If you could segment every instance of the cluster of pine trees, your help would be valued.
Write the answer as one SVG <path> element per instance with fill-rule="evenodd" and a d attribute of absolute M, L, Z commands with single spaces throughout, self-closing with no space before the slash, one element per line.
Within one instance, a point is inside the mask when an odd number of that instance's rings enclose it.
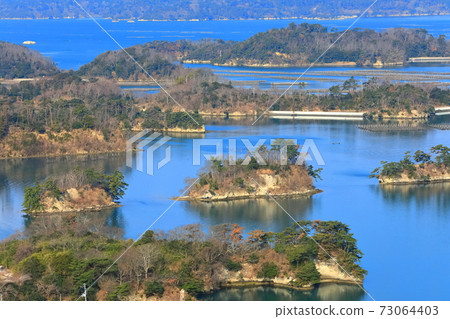
<path fill-rule="evenodd" d="M 4 241 L 0 246 L 0 263 L 14 272 L 20 280 L 9 282 L 0 287 L 4 300 L 77 300 L 83 291 L 83 284 L 92 285 L 88 292 L 88 300 L 126 300 L 132 296 L 143 296 L 168 300 L 179 299 L 179 289 L 185 289 L 189 298 L 198 298 L 203 294 L 220 287 L 224 280 L 223 273 L 234 275 L 245 267 L 251 267 L 255 272 L 254 276 L 268 280 L 291 274 L 293 287 L 315 284 L 321 280 L 314 262 L 330 260 L 330 256 L 319 249 L 317 243 L 323 247 L 356 279 L 362 280 L 367 272 L 358 265 L 362 254 L 357 248 L 356 241 L 347 226 L 339 222 L 301 221 L 279 233 L 257 230 L 249 232 L 246 238 L 243 232 L 244 228 L 234 224 L 224 224 L 211 226 L 208 233 L 198 224 L 183 226 L 168 232 L 147 231 L 127 252 L 117 263 L 110 267 L 115 259 L 133 242 L 129 240 L 118 239 L 119 234 L 116 229 L 106 226 L 104 220 L 87 219 L 79 216 L 69 219 L 54 216 L 36 219 L 21 236 Z M 103 274 L 99 281 L 95 280 Z"/>

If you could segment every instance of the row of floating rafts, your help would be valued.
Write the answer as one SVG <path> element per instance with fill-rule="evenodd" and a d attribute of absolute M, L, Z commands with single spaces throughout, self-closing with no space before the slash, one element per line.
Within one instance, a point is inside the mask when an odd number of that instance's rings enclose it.
<path fill-rule="evenodd" d="M 428 126 L 435 129 L 442 130 L 450 130 L 450 124 L 449 124 L 443 123 L 445 124 L 429 124 Z"/>
<path fill-rule="evenodd" d="M 421 124 L 368 124 L 358 125 L 359 129 L 371 132 L 383 132 L 404 131 L 422 131 L 428 128 L 431 128 L 441 130 L 450 130 L 450 124 L 444 124 L 426 124 L 425 125 Z"/>
<path fill-rule="evenodd" d="M 404 124 L 366 124 L 362 125 L 358 125 L 358 128 L 362 130 L 373 132 L 380 132 L 399 131 L 420 131 L 425 129 L 426 128 L 422 125 Z"/>

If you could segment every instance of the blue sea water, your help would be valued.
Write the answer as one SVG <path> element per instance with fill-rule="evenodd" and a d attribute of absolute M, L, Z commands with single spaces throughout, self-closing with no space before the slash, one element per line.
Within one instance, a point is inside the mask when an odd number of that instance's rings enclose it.
<path fill-rule="evenodd" d="M 446 143 L 450 140 L 450 131 L 431 130 L 394 133 L 372 133 L 359 130 L 356 124 L 339 121 L 295 121 L 267 120 L 252 126 L 236 123 L 212 123 L 206 127 L 209 133 L 195 138 L 227 139 L 232 138 L 248 138 L 254 145 L 259 138 L 296 138 L 301 145 L 306 139 L 313 139 L 325 161 L 321 180 L 316 182 L 316 186 L 324 191 L 310 198 L 284 199 L 279 202 L 296 220 L 339 220 L 349 225 L 364 255 L 362 265 L 369 273 L 364 284 L 367 291 L 377 300 L 448 300 L 450 296 L 450 278 L 447 273 L 450 262 L 448 230 L 450 226 L 450 183 L 416 186 L 382 187 L 374 180 L 368 178 L 369 173 L 384 160 L 390 161 L 399 160 L 406 151 L 425 150 L 434 145 Z M 114 156 L 83 158 L 48 158 L 0 161 L 0 238 L 4 238 L 26 227 L 27 221 L 20 213 L 24 187 L 51 176 L 58 176 L 76 167 L 94 167 L 110 172 L 115 169 L 121 169 L 129 186 L 120 208 L 90 215 L 90 218 L 103 218 L 108 225 L 120 227 L 124 230 L 125 237 L 136 238 L 174 202 L 170 199 L 180 195 L 186 185 L 185 177 L 195 177 L 200 167 L 193 165 L 193 142 L 191 138 L 174 137 L 169 143 L 172 151 L 172 158 L 169 164 L 158 170 L 151 176 L 125 166 L 124 156 Z M 245 227 L 246 231 L 261 229 L 269 231 L 279 231 L 292 224 L 291 218 L 270 199 L 260 199 L 212 203 L 198 203 L 178 202 L 159 220 L 154 229 L 169 230 L 186 224 L 199 223 L 205 226 L 226 223 L 236 223 Z M 352 298 L 368 300 L 369 296 L 348 291 Z M 164 150 L 160 149 L 156 154 L 157 161 L 164 158 Z M 345 295 L 336 291 L 336 298 L 345 300 Z M 254 300 L 262 298 L 256 290 Z M 243 152 L 243 144 L 238 141 L 238 148 Z M 227 299 L 219 294 L 216 299 Z"/>
<path fill-rule="evenodd" d="M 325 192 L 308 198 L 282 200 L 281 204 L 297 219 L 339 220 L 349 225 L 364 255 L 361 265 L 369 271 L 364 287 L 378 300 L 450 300 L 450 278 L 447 274 L 450 262 L 448 230 L 450 226 L 450 185 L 444 184 L 415 186 L 381 187 L 373 180 L 368 179 L 369 172 L 383 160 L 399 160 L 404 152 L 425 149 L 437 144 L 449 144 L 450 132 L 431 129 L 418 132 L 384 133 L 370 133 L 359 130 L 354 123 L 319 121 L 289 121 L 269 120 L 254 126 L 237 123 L 209 123 L 206 138 L 249 138 L 253 143 L 259 138 L 298 138 L 300 142 L 307 138 L 315 140 L 326 162 L 321 180 L 316 185 Z M 185 184 L 185 177 L 194 177 L 200 167 L 191 165 L 192 139 L 175 137 L 170 142 L 173 154 L 172 161 L 153 176 L 126 167 L 123 156 L 25 159 L 0 161 L 0 239 L 6 238 L 16 231 L 22 231 L 29 222 L 20 211 L 24 187 L 51 176 L 61 175 L 75 167 L 95 167 L 110 172 L 116 169 L 121 169 L 130 185 L 121 207 L 91 216 L 104 218 L 106 223 L 123 229 L 125 237 L 136 238 L 172 203 L 171 198 L 180 194 Z M 118 48 L 91 20 L 0 20 L 0 40 L 18 43 L 28 40 L 36 41 L 35 49 L 52 58 L 64 69 L 76 69 L 104 51 Z M 157 39 L 199 39 L 205 37 L 242 40 L 258 32 L 287 25 L 291 20 L 249 21 L 159 22 L 114 23 L 108 20 L 99 21 L 124 47 Z M 239 223 L 249 231 L 256 229 L 278 231 L 291 224 L 290 218 L 271 200 L 262 200 L 211 204 L 176 203 L 154 228 L 166 230 L 190 223 L 201 223 L 207 226 L 220 223 Z M 362 18 L 355 26 L 380 30 L 395 26 L 427 28 L 433 35 L 450 34 L 448 17 Z M 310 296 L 283 297 L 284 291 L 253 291 L 246 295 L 251 300 L 279 299 L 284 300 L 313 298 L 319 300 L 370 299 L 367 295 L 330 287 L 322 290 L 322 298 L 317 290 Z M 326 26 L 344 29 L 353 20 L 319 21 Z M 245 291 L 239 290 L 211 298 L 225 300 L 234 294 L 240 298 Z M 442 66 L 433 66 L 426 69 L 442 73 Z M 298 24 L 305 20 L 292 20 Z"/>
<path fill-rule="evenodd" d="M 54 60 L 62 69 L 77 69 L 82 65 L 91 61 L 98 55 L 106 51 L 119 49 L 118 45 L 110 38 L 90 19 L 73 20 L 69 19 L 57 19 L 53 20 L 0 20 L 0 41 L 6 41 L 18 44 L 28 40 L 35 41 L 36 45 L 30 46 Z M 126 21 L 115 22 L 101 19 L 97 21 L 117 40 L 121 46 L 126 47 L 155 40 L 164 40 L 171 41 L 181 39 L 187 39 L 196 40 L 204 38 L 211 38 L 229 40 L 244 40 L 259 32 L 267 31 L 272 28 L 286 27 L 290 22 L 301 23 L 319 23 L 330 28 L 346 29 L 355 19 L 331 20 L 315 20 L 297 19 L 275 20 L 247 20 L 213 21 L 140 21 L 131 24 Z M 368 28 L 379 31 L 394 27 L 417 28 L 425 28 L 432 34 L 436 36 L 443 34 L 449 37 L 450 31 L 449 16 L 423 16 L 419 17 L 395 17 L 373 18 L 361 18 L 353 27 Z"/>

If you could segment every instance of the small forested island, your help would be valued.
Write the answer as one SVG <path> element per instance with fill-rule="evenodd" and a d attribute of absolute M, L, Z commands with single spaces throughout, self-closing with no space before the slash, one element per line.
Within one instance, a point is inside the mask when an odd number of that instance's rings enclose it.
<path fill-rule="evenodd" d="M 343 31 L 330 30 L 322 25 L 303 23 L 298 25 L 291 23 L 287 28 L 273 29 L 255 35 L 246 40 L 240 42 L 215 40 L 191 43 L 185 50 L 182 61 L 186 63 L 211 63 L 217 65 L 242 66 L 306 66 L 314 62 L 319 65 L 372 65 L 377 66 L 400 65 L 408 63 L 410 58 L 417 57 L 450 57 L 450 45 L 444 34 L 436 38 L 423 29 L 409 29 L 401 28 L 389 29 L 382 32 L 365 29 L 351 29 L 345 35 L 345 41 L 339 41 L 321 57 L 323 52 L 342 35 Z"/>
<path fill-rule="evenodd" d="M 1 281 L 3 300 L 77 300 L 83 292 L 83 284 L 92 285 L 87 292 L 87 300 L 201 300 L 203 295 L 222 288 L 232 286 L 245 286 L 272 285 L 295 289 L 313 289 L 316 284 L 331 282 L 361 285 L 367 272 L 359 265 L 362 255 L 348 226 L 337 221 L 300 221 L 278 233 L 254 230 L 244 234 L 244 228 L 234 224 L 223 224 L 209 227 L 209 232 L 204 232 L 204 227 L 198 224 L 183 226 L 167 232 L 148 231 L 136 241 L 119 239 L 115 230 L 88 223 L 83 219 L 75 217 L 71 220 L 42 218 L 32 223 L 22 235 L 4 240 L 0 246 L 0 263 L 8 274 L 7 279 Z M 113 263 L 132 243 L 133 245 L 117 262 Z"/>
<path fill-rule="evenodd" d="M 438 145 L 431 148 L 429 153 L 419 150 L 412 154 L 408 151 L 400 162 L 382 162 L 382 167 L 376 168 L 369 177 L 377 178 L 381 184 L 415 184 L 422 183 L 445 182 L 450 182 L 450 148 L 443 145 Z"/>
<path fill-rule="evenodd" d="M 313 178 L 319 179 L 322 168 L 314 169 L 311 165 L 307 165 L 302 160 L 298 145 L 283 145 L 284 140 L 280 140 L 270 150 L 264 145 L 257 150 L 264 163 L 259 163 L 255 157 L 248 155 L 246 159 L 239 158 L 231 163 L 230 160 L 212 159 L 199 175 L 197 183 L 188 191 L 187 195 L 179 198 L 181 200 L 216 201 L 266 197 L 270 196 L 279 197 L 309 196 L 321 192 L 313 186 Z M 285 152 L 286 160 L 283 164 L 283 151 Z"/>
<path fill-rule="evenodd" d="M 450 57 L 450 43 L 444 34 L 437 37 L 430 34 L 424 29 L 393 28 L 380 32 L 373 30 L 356 28 L 345 32 L 345 41 L 339 41 L 329 50 L 329 46 L 342 36 L 343 32 L 328 28 L 318 24 L 303 23 L 299 24 L 291 23 L 286 28 L 274 29 L 259 33 L 243 41 L 226 41 L 219 39 L 204 39 L 199 41 L 179 40 L 171 42 L 158 40 L 134 46 L 126 50 L 134 57 L 138 57 L 137 61 L 151 69 L 158 67 L 162 73 L 168 74 L 177 68 L 164 60 L 170 59 L 179 61 L 183 63 L 196 63 L 229 66 L 253 66 L 264 67 L 309 66 L 313 61 L 317 65 L 354 66 L 374 66 L 378 67 L 409 64 L 411 58 L 424 57 Z M 126 65 L 122 62 L 122 57 L 126 57 L 125 52 L 113 51 L 101 55 L 91 63 L 79 69 L 82 75 L 97 75 L 111 72 L 108 61 L 119 62 L 115 68 L 123 77 L 130 73 L 129 69 L 139 70 L 138 66 L 130 64 Z M 152 58 L 157 52 L 161 57 L 157 59 Z"/>
<path fill-rule="evenodd" d="M 26 187 L 24 193 L 23 211 L 29 214 L 52 213 L 84 212 L 119 206 L 117 201 L 123 196 L 128 185 L 124 180 L 124 176 L 120 171 L 116 171 L 111 175 L 106 175 L 98 172 L 92 169 L 88 169 L 84 171 L 77 169 L 72 172 L 62 176 L 56 180 L 48 179 L 31 187 Z"/>

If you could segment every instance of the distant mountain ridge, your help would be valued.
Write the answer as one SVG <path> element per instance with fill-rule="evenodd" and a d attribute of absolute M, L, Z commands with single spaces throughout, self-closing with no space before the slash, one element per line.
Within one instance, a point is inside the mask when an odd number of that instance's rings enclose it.
<path fill-rule="evenodd" d="M 373 0 L 332 0 L 328 1 L 310 0 L 255 0 L 251 1 L 239 0 L 174 0 L 170 1 L 150 0 L 118 0 L 114 1 L 92 0 L 80 0 L 79 3 L 91 14 L 96 17 L 118 19 L 181 20 L 197 19 L 201 20 L 224 19 L 270 19 L 300 17 L 323 18 L 329 18 L 347 16 L 352 16 L 360 14 L 372 4 Z M 86 14 L 81 10 L 73 0 L 0 0 L 0 18 L 85 18 Z M 435 15 L 450 14 L 450 2 L 435 0 L 397 0 L 395 1 L 379 1 L 367 12 L 365 16 L 427 15 Z"/>

